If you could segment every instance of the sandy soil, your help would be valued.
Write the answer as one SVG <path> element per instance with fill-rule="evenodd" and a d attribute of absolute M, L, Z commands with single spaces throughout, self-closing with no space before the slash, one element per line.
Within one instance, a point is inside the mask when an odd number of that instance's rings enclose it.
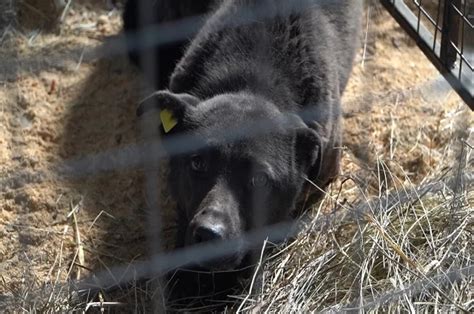
<path fill-rule="evenodd" d="M 0 54 L 3 61 L 0 68 L 0 302 L 22 297 L 23 306 L 28 307 L 33 296 L 28 291 L 42 291 L 49 294 L 51 284 L 85 276 L 95 270 L 146 258 L 149 249 L 146 231 L 149 225 L 143 191 L 142 171 L 134 167 L 92 175 L 85 173 L 66 178 L 57 171 L 63 162 L 74 160 L 119 148 L 127 149 L 139 140 L 134 107 L 145 91 L 136 70 L 131 67 L 124 56 L 96 59 L 85 53 L 92 47 L 101 47 L 106 40 L 121 31 L 120 11 L 110 9 L 105 2 L 76 1 L 63 22 L 53 33 L 9 29 L 0 35 Z M 381 10 L 372 10 L 365 44 L 358 55 L 352 79 L 345 95 L 345 150 L 340 184 L 347 177 L 354 179 L 343 184 L 343 193 L 349 202 L 358 198 L 361 190 L 371 195 L 379 192 L 377 172 L 382 164 L 399 178 L 400 183 L 419 182 L 428 176 L 435 175 L 457 160 L 461 140 L 469 137 L 474 119 L 473 114 L 444 83 L 435 69 L 389 16 Z M 174 226 L 172 206 L 166 192 L 162 192 L 166 218 L 166 239 L 170 238 Z"/>

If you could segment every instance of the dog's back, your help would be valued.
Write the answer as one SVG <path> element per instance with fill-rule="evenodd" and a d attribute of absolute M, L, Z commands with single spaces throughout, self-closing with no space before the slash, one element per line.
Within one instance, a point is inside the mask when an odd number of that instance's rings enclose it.
<path fill-rule="evenodd" d="M 177 90 L 206 89 L 221 92 L 226 88 L 236 89 L 241 87 L 242 82 L 234 81 L 232 86 L 209 86 L 217 82 L 210 82 L 215 76 L 215 80 L 228 81 L 231 76 L 245 77 L 251 83 L 259 83 L 254 76 L 258 71 L 260 77 L 275 85 L 275 81 L 287 78 L 295 82 L 319 75 L 323 79 L 322 72 L 335 72 L 340 92 L 344 91 L 351 69 L 355 48 L 357 41 L 362 4 L 362 0 L 291 0 L 225 0 L 219 7 L 191 44 L 175 73 L 172 88 Z M 187 77 L 194 82 L 185 82 Z M 259 86 L 255 88 L 265 88 L 265 86 Z M 219 71 L 215 65 L 221 68 Z"/>

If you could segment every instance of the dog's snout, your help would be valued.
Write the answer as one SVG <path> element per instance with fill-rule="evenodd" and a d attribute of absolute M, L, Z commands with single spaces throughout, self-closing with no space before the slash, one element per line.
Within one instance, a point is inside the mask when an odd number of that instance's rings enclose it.
<path fill-rule="evenodd" d="M 208 207 L 203 209 L 196 215 L 191 223 L 192 233 L 192 242 L 197 243 L 205 242 L 210 241 L 220 240 L 226 237 L 226 232 L 228 228 L 226 226 L 223 222 L 222 212 L 213 207 Z"/>
<path fill-rule="evenodd" d="M 223 229 L 218 226 L 210 226 L 200 225 L 202 226 L 197 226 L 194 232 L 194 242 L 197 243 L 205 242 L 209 241 L 220 240 L 223 238 Z"/>
<path fill-rule="evenodd" d="M 218 241 L 231 240 L 238 240 L 241 233 L 241 222 L 238 209 L 232 199 L 225 203 L 216 201 L 216 198 L 209 198 L 207 204 L 205 204 L 195 213 L 188 226 L 185 240 L 187 245 L 202 244 L 208 244 L 212 245 Z M 232 269 L 236 267 L 242 260 L 244 255 L 240 243 L 235 248 L 235 252 L 220 254 L 214 257 L 210 257 L 205 261 L 198 261 L 196 266 L 209 270 Z"/>

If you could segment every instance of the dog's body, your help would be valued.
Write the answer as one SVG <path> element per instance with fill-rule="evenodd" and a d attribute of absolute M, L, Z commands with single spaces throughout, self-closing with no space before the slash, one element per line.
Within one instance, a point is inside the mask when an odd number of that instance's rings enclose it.
<path fill-rule="evenodd" d="M 183 235 L 179 245 L 189 245 L 205 241 L 233 239 L 252 229 L 287 220 L 309 178 L 322 189 L 338 174 L 341 139 L 340 98 L 348 80 L 357 43 L 362 0 L 224 0 L 214 4 L 216 8 L 192 41 L 172 73 L 167 91 L 159 91 L 139 106 L 140 115 L 156 108 L 170 111 L 177 124 L 162 137 L 170 140 L 174 135 L 193 134 L 193 139 L 202 143 L 198 150 L 171 156 L 169 184 L 182 219 Z M 246 252 L 238 249 L 234 255 L 203 266 L 210 269 L 231 269 L 240 265 Z M 172 54 L 160 52 L 160 64 L 174 58 L 181 42 L 175 46 Z M 138 25 L 126 21 L 125 30 L 134 30 Z M 124 19 L 133 20 L 133 15 L 126 14 Z M 211 5 L 211 1 L 204 1 L 206 7 Z M 164 7 L 171 2 L 161 1 Z M 196 13 L 202 13 L 202 5 Z"/>

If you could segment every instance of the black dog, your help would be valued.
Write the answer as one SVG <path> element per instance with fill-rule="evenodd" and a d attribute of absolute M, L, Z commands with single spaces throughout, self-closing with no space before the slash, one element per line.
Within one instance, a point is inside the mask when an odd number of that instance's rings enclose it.
<path fill-rule="evenodd" d="M 159 1 L 153 18 L 160 22 L 168 22 L 205 12 L 211 4 L 215 6 L 204 25 L 192 40 L 177 64 L 173 63 L 187 40 L 182 38 L 166 46 L 148 49 L 147 53 L 155 56 L 156 68 L 162 78 L 153 84 L 161 89 L 166 84 L 172 68 L 168 89 L 156 92 L 139 106 L 137 115 L 146 115 L 152 110 L 162 110 L 163 139 L 171 144 L 171 139 L 191 135 L 190 151 L 174 151 L 171 147 L 169 184 L 183 222 L 183 230 L 180 245 L 185 246 L 206 241 L 236 239 L 249 230 L 287 220 L 307 182 L 306 177 L 323 190 L 338 174 L 341 139 L 341 118 L 340 99 L 350 73 L 357 43 L 362 4 L 361 0 L 222 0 L 214 4 L 209 1 Z M 211 270 L 233 269 L 241 265 L 247 252 L 237 247 L 235 254 L 200 265 Z M 129 1 L 124 15 L 126 31 L 133 31 L 150 22 L 137 23 L 137 4 Z M 138 63 L 139 55 L 134 51 L 131 58 Z"/>

